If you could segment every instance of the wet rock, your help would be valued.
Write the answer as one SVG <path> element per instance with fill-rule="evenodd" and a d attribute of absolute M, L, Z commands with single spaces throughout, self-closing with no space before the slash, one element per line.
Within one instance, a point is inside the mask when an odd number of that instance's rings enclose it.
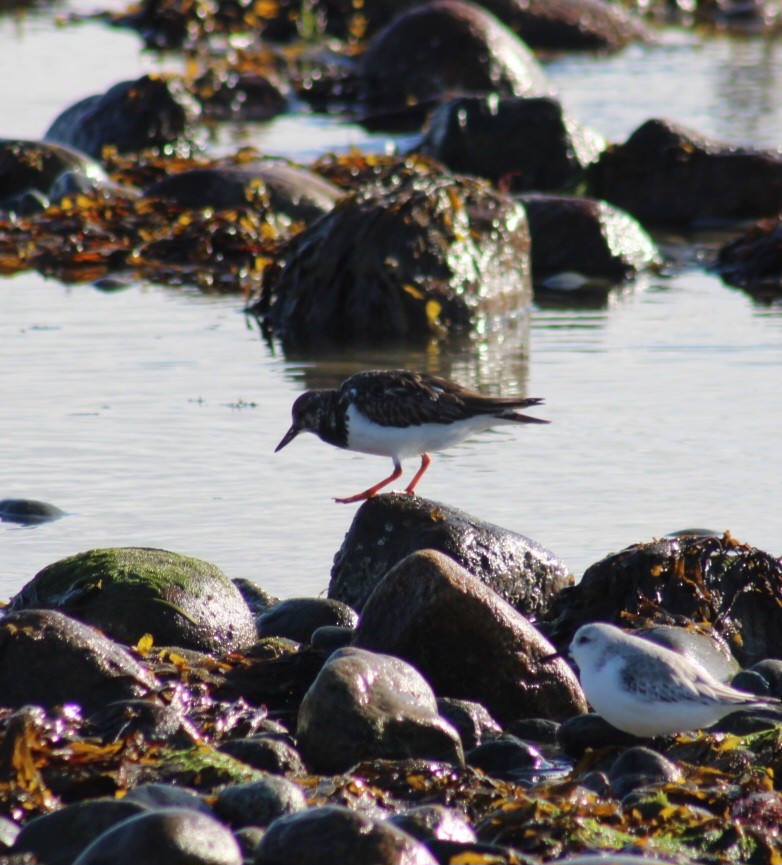
<path fill-rule="evenodd" d="M 268 829 L 258 849 L 254 865 L 332 865 L 336 862 L 375 863 L 379 865 L 436 865 L 436 861 L 423 845 L 409 835 L 387 822 L 336 805 L 328 805 L 278 819 Z"/>
<path fill-rule="evenodd" d="M 437 703 L 439 714 L 455 727 L 459 734 L 465 750 L 474 748 L 485 741 L 501 735 L 502 729 L 483 706 L 475 702 L 450 698 L 438 698 Z"/>
<path fill-rule="evenodd" d="M 12 820 L 4 816 L 0 815 L 0 854 L 7 853 L 13 847 L 14 843 L 20 832 L 20 827 Z"/>
<path fill-rule="evenodd" d="M 571 582 L 566 566 L 550 552 L 527 537 L 473 517 L 458 509 L 417 496 L 390 494 L 373 497 L 360 507 L 334 560 L 327 594 L 361 610 L 376 587 L 391 568 L 411 553 L 425 549 L 439 550 L 461 565 L 519 611 L 528 616 L 542 616 L 548 608 L 551 599 Z"/>
<path fill-rule="evenodd" d="M 360 66 L 367 102 L 387 106 L 407 105 L 430 102 L 455 93 L 496 93 L 502 96 L 550 95 L 554 90 L 533 55 L 520 39 L 483 8 L 460 0 L 434 0 L 423 5 L 404 11 L 371 39 L 361 59 Z"/>
<path fill-rule="evenodd" d="M 284 740 L 264 735 L 232 739 L 220 744 L 220 750 L 246 763 L 254 768 L 279 775 L 286 774 L 305 774 L 305 766 L 297 750 L 290 744 Z"/>
<path fill-rule="evenodd" d="M 402 660 L 354 648 L 345 648 L 333 653 L 305 695 L 298 712 L 297 741 L 307 764 L 317 772 L 332 773 L 344 771 L 363 759 L 384 758 L 424 757 L 463 763 L 462 747 L 457 731 L 438 715 L 436 700 L 430 687 L 417 671 Z"/>
<path fill-rule="evenodd" d="M 245 862 L 252 862 L 256 854 L 261 841 L 265 833 L 261 827 L 252 826 L 248 826 L 237 830 L 234 833 L 236 839 L 240 846 Z"/>
<path fill-rule="evenodd" d="M 491 777 L 507 780 L 520 780 L 527 779 L 546 762 L 538 750 L 514 736 L 506 734 L 499 738 L 483 743 L 465 754 L 467 765 L 478 768 Z"/>
<path fill-rule="evenodd" d="M 292 344 L 315 341 L 417 337 L 472 328 L 482 316 L 499 315 L 528 306 L 531 299 L 529 276 L 529 239 L 523 207 L 474 180 L 454 176 L 433 166 L 393 166 L 353 193 L 342 198 L 332 211 L 290 240 L 281 251 L 282 269 L 268 269 L 260 299 L 248 310 L 262 317 L 266 326 Z"/>
<path fill-rule="evenodd" d="M 739 671 L 739 666 L 724 641 L 715 634 L 704 634 L 682 627 L 667 625 L 659 625 L 637 629 L 633 633 L 685 656 L 704 667 L 719 681 L 728 682 Z"/>
<path fill-rule="evenodd" d="M 739 710 L 724 717 L 710 728 L 709 732 L 730 734 L 736 736 L 747 736 L 777 727 L 782 719 L 780 712 L 773 708 L 766 709 Z"/>
<path fill-rule="evenodd" d="M 438 694 L 481 702 L 501 723 L 521 717 L 547 717 L 558 720 L 586 711 L 586 700 L 572 671 L 562 658 L 551 658 L 553 648 L 527 620 L 497 594 L 445 554 L 434 550 L 426 550 L 410 555 L 390 570 L 364 606 L 354 645 L 404 658 L 422 672 Z"/>
<path fill-rule="evenodd" d="M 126 800 L 96 799 L 71 804 L 51 813 L 35 817 L 26 824 L 18 835 L 13 849 L 13 853 L 33 853 L 37 861 L 51 865 L 70 865 L 90 843 L 109 829 L 132 817 L 145 812 L 146 808 L 140 803 Z"/>
<path fill-rule="evenodd" d="M 209 208 L 220 210 L 248 207 L 274 215 L 275 219 L 292 221 L 309 224 L 331 210 L 342 194 L 341 190 L 323 178 L 307 170 L 280 160 L 266 160 L 239 166 L 231 165 L 193 169 L 169 175 L 146 189 L 143 197 L 172 201 L 184 207 L 196 209 Z"/>
<path fill-rule="evenodd" d="M 172 808 L 144 813 L 126 820 L 100 835 L 73 861 L 73 865 L 139 865 L 142 861 L 146 865 L 242 865 L 243 861 L 240 849 L 232 833 L 214 818 L 193 810 Z"/>
<path fill-rule="evenodd" d="M 578 585 L 564 589 L 555 599 L 548 615 L 547 632 L 558 647 L 565 649 L 581 624 L 598 621 L 622 625 L 652 621 L 658 624 L 678 624 L 686 626 L 693 622 L 709 625 L 724 639 L 741 666 L 749 666 L 761 659 L 782 656 L 782 610 L 776 600 L 782 577 L 782 562 L 765 552 L 739 542 L 727 533 L 721 538 L 686 535 L 633 545 L 589 567 Z"/>
<path fill-rule="evenodd" d="M 154 676 L 145 669 L 124 649 L 93 628 L 53 610 L 27 610 L 8 614 L 0 620 L 0 703 L 10 708 L 33 704 L 49 707 L 70 702 L 78 703 L 85 711 L 95 711 L 112 700 L 140 697 L 159 685 Z"/>
<path fill-rule="evenodd" d="M 158 810 L 164 808 L 185 808 L 202 812 L 206 814 L 213 815 L 212 811 L 201 796 L 195 791 L 184 787 L 151 782 L 137 785 L 128 791 L 121 801 L 137 803 L 150 810 Z"/>
<path fill-rule="evenodd" d="M 131 547 L 92 550 L 63 559 L 41 570 L 9 603 L 12 611 L 34 608 L 57 609 L 101 629 L 115 639 L 133 645 L 148 632 L 157 645 L 172 645 L 207 651 L 231 651 L 249 647 L 256 639 L 255 624 L 248 608 L 236 587 L 218 568 L 204 561 L 161 550 Z"/>
<path fill-rule="evenodd" d="M 641 272 L 660 263 L 661 258 L 655 242 L 634 218 L 604 201 L 568 196 L 527 194 L 519 197 L 527 213 L 532 243 L 532 266 L 533 284 L 536 290 L 540 288 L 574 290 L 597 284 L 609 286 L 632 279 Z"/>
<path fill-rule="evenodd" d="M 505 733 L 513 735 L 523 740 L 546 744 L 556 744 L 560 724 L 549 719 L 537 718 L 521 719 L 511 722 L 506 728 Z"/>
<path fill-rule="evenodd" d="M 770 302 L 782 297 L 782 217 L 776 216 L 762 220 L 737 237 L 725 243 L 717 253 L 716 268 L 724 281 L 745 290 L 761 301 Z"/>
<path fill-rule="evenodd" d="M 354 633 L 354 628 L 341 627 L 337 626 L 323 626 L 316 629 L 311 636 L 311 643 L 313 647 L 330 652 L 351 644 Z"/>
<path fill-rule="evenodd" d="M 234 828 L 250 826 L 266 827 L 279 817 L 304 810 L 307 806 L 304 793 L 298 785 L 284 778 L 271 776 L 260 780 L 226 787 L 218 793 L 214 806 L 216 814 Z"/>
<path fill-rule="evenodd" d="M 242 596 L 254 616 L 262 614 L 278 603 L 280 599 L 271 595 L 251 580 L 240 578 L 235 578 L 232 581 Z"/>
<path fill-rule="evenodd" d="M 570 718 L 562 722 L 557 733 L 557 742 L 566 755 L 577 759 L 588 749 L 598 749 L 627 745 L 634 745 L 648 740 L 642 739 L 633 735 L 619 730 L 611 725 L 602 717 L 594 713 L 590 713 Z"/>
<path fill-rule="evenodd" d="M 420 841 L 425 842 L 434 839 L 455 841 L 465 843 L 473 842 L 477 839 L 474 831 L 463 815 L 453 809 L 434 804 L 415 807 L 389 818 L 388 822 Z"/>
<path fill-rule="evenodd" d="M 0 503 L 0 521 L 10 522 L 25 525 L 35 525 L 56 520 L 66 514 L 55 506 L 41 501 L 22 499 L 2 499 Z M 0 201 L 0 210 L 2 203 Z"/>
<path fill-rule="evenodd" d="M 192 745 L 199 737 L 197 732 L 181 713 L 173 706 L 153 702 L 149 700 L 136 699 L 113 702 L 91 716 L 89 722 L 94 734 L 106 742 L 115 742 L 133 736 L 140 736 L 150 743 L 166 743 L 173 746 L 186 747 Z"/>
<path fill-rule="evenodd" d="M 774 658 L 769 658 L 756 662 L 750 669 L 750 671 L 760 674 L 768 684 L 768 693 L 777 698 L 782 698 L 782 660 Z"/>
<path fill-rule="evenodd" d="M 257 618 L 256 623 L 259 636 L 281 636 L 303 643 L 309 643 L 315 630 L 323 626 L 334 626 L 354 628 L 358 619 L 357 613 L 345 603 L 329 598 L 292 598 L 282 601 Z"/>
<path fill-rule="evenodd" d="M 751 219 L 777 214 L 782 193 L 782 155 L 777 151 L 737 147 L 709 139 L 698 133 L 664 120 L 652 119 L 639 126 L 625 143 L 607 148 L 597 162 L 588 168 L 588 185 L 591 196 L 605 200 L 630 213 L 646 225 L 682 224 L 686 225 Z"/>
<path fill-rule="evenodd" d="M 668 783 L 680 783 L 683 779 L 683 774 L 676 765 L 654 750 L 643 746 L 636 746 L 628 749 L 621 754 L 609 770 L 608 775 L 612 794 L 616 799 L 621 799 L 633 790 L 650 785 L 662 785 Z"/>
<path fill-rule="evenodd" d="M 760 696 L 770 696 L 770 687 L 768 682 L 761 673 L 754 670 L 745 670 L 739 672 L 731 681 L 731 686 L 742 691 Z"/>
<path fill-rule="evenodd" d="M 215 120 L 225 121 L 264 122 L 284 112 L 289 108 L 287 88 L 273 76 L 233 69 L 217 69 L 212 67 L 202 76 L 194 82 L 194 90 L 206 117 Z"/>
<path fill-rule="evenodd" d="M 449 100 L 438 107 L 432 115 L 427 131 L 416 151 L 437 159 L 456 172 L 481 176 L 501 185 L 504 191 L 556 191 L 576 185 L 587 164 L 596 160 L 606 143 L 601 137 L 565 116 L 560 102 L 550 97 L 527 98 L 487 96 L 465 96 Z"/>
<path fill-rule="evenodd" d="M 120 153 L 138 152 L 149 148 L 164 149 L 168 152 L 192 146 L 196 136 L 195 125 L 201 114 L 199 103 L 190 95 L 180 79 L 159 75 L 146 75 L 136 80 L 118 83 L 102 94 L 90 96 L 69 107 L 56 118 L 44 136 L 46 140 L 71 146 L 99 160 L 104 147 L 112 146 Z"/>

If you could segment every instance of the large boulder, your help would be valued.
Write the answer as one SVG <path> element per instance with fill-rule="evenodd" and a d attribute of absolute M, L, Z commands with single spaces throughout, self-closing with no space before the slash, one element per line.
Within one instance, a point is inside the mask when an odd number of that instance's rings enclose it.
<path fill-rule="evenodd" d="M 232 651 L 249 647 L 256 639 L 255 624 L 250 610 L 236 587 L 215 565 L 164 550 L 131 547 L 99 549 L 83 552 L 51 564 L 38 573 L 10 602 L 10 611 L 38 608 L 56 609 L 99 628 L 118 641 L 134 645 L 144 634 L 151 634 L 157 645 L 172 645 L 208 651 Z"/>
<path fill-rule="evenodd" d="M 555 649 L 519 612 L 448 556 L 433 550 L 426 550 L 409 556 L 392 568 L 365 604 L 354 640 L 354 645 L 404 658 L 424 674 L 438 695 L 473 700 L 483 704 L 498 720 L 505 723 L 524 717 L 563 719 L 586 711 L 586 701 L 570 666 L 561 658 L 552 657 Z"/>
<path fill-rule="evenodd" d="M 432 549 L 445 553 L 526 616 L 535 617 L 544 614 L 553 596 L 572 582 L 567 567 L 552 553 L 527 537 L 476 518 L 458 509 L 417 496 L 388 494 L 371 498 L 360 507 L 334 560 L 327 594 L 360 610 L 389 570 L 407 556 L 419 550 Z"/>
<path fill-rule="evenodd" d="M 414 668 L 400 659 L 350 647 L 336 651 L 328 660 L 304 697 L 298 713 L 297 738 L 299 746 L 309 766 L 317 772 L 328 773 L 343 772 L 362 760 L 380 758 L 393 759 L 420 757 L 463 763 L 462 745 L 457 731 L 438 714 L 436 698 L 428 684 Z"/>

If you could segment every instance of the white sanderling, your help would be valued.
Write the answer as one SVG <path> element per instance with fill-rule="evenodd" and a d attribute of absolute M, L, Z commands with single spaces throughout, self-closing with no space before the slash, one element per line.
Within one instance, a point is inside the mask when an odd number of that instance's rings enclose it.
<path fill-rule="evenodd" d="M 771 697 L 761 697 L 735 689 L 718 681 L 701 665 L 678 653 L 604 623 L 593 623 L 578 628 L 568 650 L 579 667 L 582 687 L 588 700 L 597 713 L 618 729 L 642 737 L 652 737 L 708 727 L 730 713 L 743 708 L 769 708 L 780 701 Z"/>

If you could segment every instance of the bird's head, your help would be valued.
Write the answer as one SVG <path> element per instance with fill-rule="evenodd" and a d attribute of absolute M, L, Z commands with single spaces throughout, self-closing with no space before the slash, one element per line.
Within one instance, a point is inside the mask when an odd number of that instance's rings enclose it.
<path fill-rule="evenodd" d="M 325 405 L 324 395 L 329 391 L 308 391 L 299 396 L 295 401 L 292 407 L 292 425 L 275 449 L 277 453 L 302 432 L 316 432 L 320 429 Z"/>
<path fill-rule="evenodd" d="M 605 654 L 607 646 L 610 642 L 612 635 L 617 635 L 621 637 L 622 633 L 619 629 L 604 623 L 591 623 L 578 628 L 569 646 L 569 654 L 580 668 L 591 663 L 599 663 L 601 658 Z"/>

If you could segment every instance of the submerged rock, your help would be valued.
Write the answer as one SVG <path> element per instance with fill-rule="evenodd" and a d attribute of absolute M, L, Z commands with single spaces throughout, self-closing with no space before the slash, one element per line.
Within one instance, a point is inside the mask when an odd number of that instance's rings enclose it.
<path fill-rule="evenodd" d="M 402 657 L 425 675 L 438 695 L 472 700 L 482 704 L 502 723 L 522 717 L 566 718 L 586 711 L 587 706 L 579 684 L 568 664 L 561 658 L 552 658 L 553 648 L 529 621 L 487 586 L 446 555 L 431 549 L 411 554 L 390 570 L 365 604 L 353 645 Z"/>
<path fill-rule="evenodd" d="M 0 521 L 10 522 L 25 525 L 35 525 L 56 520 L 66 514 L 54 505 L 41 501 L 26 499 L 2 499 L 0 503 Z"/>
<path fill-rule="evenodd" d="M 364 759 L 419 757 L 463 763 L 462 747 L 457 731 L 438 715 L 436 699 L 429 685 L 413 667 L 398 658 L 377 654 L 358 648 L 345 648 L 331 655 L 303 699 L 298 713 L 297 740 L 307 764 L 317 772 L 342 772 Z"/>
<path fill-rule="evenodd" d="M 371 498 L 360 507 L 334 560 L 328 594 L 360 610 L 376 587 L 391 568 L 411 553 L 427 549 L 439 550 L 461 565 L 524 615 L 539 616 L 544 614 L 552 598 L 572 581 L 566 566 L 549 551 L 527 537 L 476 518 L 460 510 L 417 496 L 387 494 Z"/>
<path fill-rule="evenodd" d="M 15 611 L 36 608 L 56 609 L 100 628 L 115 639 L 133 645 L 145 634 L 151 634 L 157 645 L 173 645 L 209 651 L 229 651 L 246 648 L 256 640 L 255 624 L 249 609 L 235 585 L 215 566 L 207 562 L 162 550 L 132 547 L 91 550 L 61 560 L 43 569 L 11 600 L 9 609 Z"/>

